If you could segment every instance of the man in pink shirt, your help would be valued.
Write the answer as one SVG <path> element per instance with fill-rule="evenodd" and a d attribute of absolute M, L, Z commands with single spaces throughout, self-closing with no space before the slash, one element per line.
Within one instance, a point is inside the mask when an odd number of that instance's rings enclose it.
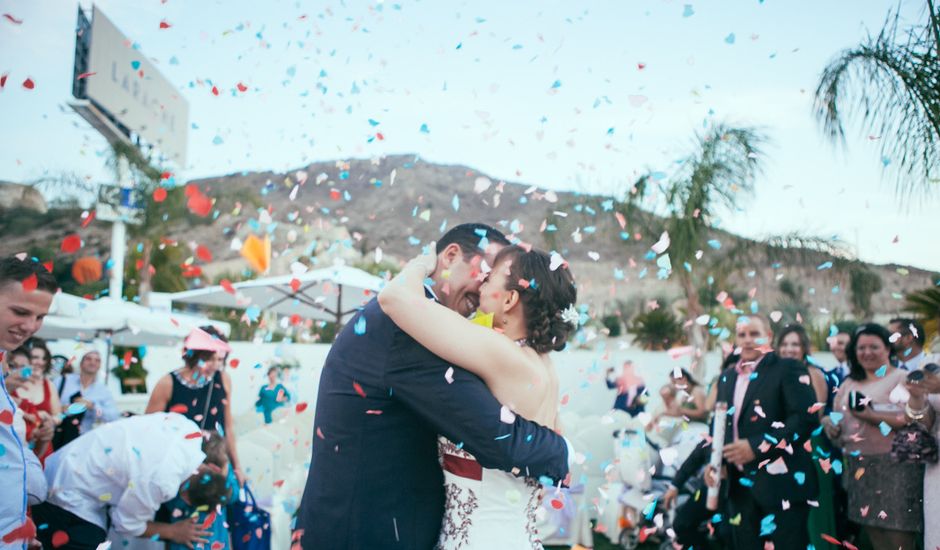
<path fill-rule="evenodd" d="M 781 358 L 771 351 L 772 333 L 768 321 L 757 314 L 739 318 L 736 328 L 736 358 L 730 358 L 729 366 L 719 377 L 718 400 L 730 404 L 723 455 L 729 476 L 723 482 L 730 502 L 735 548 L 739 550 L 762 549 L 768 540 L 778 549 L 806 548 L 809 542 L 807 526 L 809 502 L 817 499 L 817 484 L 811 456 L 804 446 L 818 424 L 816 415 L 812 413 L 815 397 L 806 367 L 798 361 Z"/>

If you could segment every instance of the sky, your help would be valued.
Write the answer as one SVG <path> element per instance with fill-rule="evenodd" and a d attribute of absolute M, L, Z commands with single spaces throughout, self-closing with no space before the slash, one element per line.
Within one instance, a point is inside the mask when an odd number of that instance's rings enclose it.
<path fill-rule="evenodd" d="M 874 137 L 852 125 L 845 147 L 826 141 L 812 113 L 813 92 L 822 69 L 837 53 L 877 31 L 895 2 L 867 0 L 690 0 L 540 1 L 265 1 L 102 0 L 96 4 L 188 100 L 190 113 L 188 165 L 175 168 L 178 180 L 257 170 L 288 171 L 315 161 L 413 153 L 430 162 L 462 164 L 497 178 L 553 189 L 621 196 L 638 175 L 652 169 L 670 174 L 694 145 L 694 135 L 717 123 L 757 127 L 769 137 L 764 165 L 752 197 L 741 196 L 739 211 L 721 213 L 715 224 L 724 229 L 754 238 L 794 232 L 842 240 L 864 261 L 910 265 L 940 271 L 940 255 L 936 248 L 938 193 L 905 201 L 897 196 Z M 76 3 L 72 0 L 0 0 L 0 31 L 0 73 L 9 75 L 0 97 L 5 130 L 0 135 L 0 180 L 25 182 L 68 171 L 92 182 L 108 181 L 105 141 L 70 109 Z M 923 2 L 906 0 L 899 4 L 904 21 L 918 21 Z M 27 77 L 35 84 L 31 90 L 21 85 Z"/>

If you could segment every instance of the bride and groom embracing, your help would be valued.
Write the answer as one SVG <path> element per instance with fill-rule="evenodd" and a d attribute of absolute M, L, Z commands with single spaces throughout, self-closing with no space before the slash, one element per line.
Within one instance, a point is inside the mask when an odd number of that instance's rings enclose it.
<path fill-rule="evenodd" d="M 567 476 L 572 449 L 558 433 L 558 378 L 547 353 L 562 349 L 577 325 L 576 288 L 567 264 L 559 257 L 522 245 L 511 245 L 501 232 L 484 224 L 457 225 L 441 237 L 435 254 L 416 257 L 348 323 L 333 345 L 322 370 L 315 416 L 311 464 L 293 538 L 295 549 L 517 549 L 542 548 L 535 530 L 535 516 L 542 484 L 558 486 Z"/>

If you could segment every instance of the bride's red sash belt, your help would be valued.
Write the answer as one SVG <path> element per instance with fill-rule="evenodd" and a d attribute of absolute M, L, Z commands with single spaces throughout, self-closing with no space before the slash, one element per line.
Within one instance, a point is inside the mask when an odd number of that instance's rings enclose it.
<path fill-rule="evenodd" d="M 477 481 L 482 481 L 482 466 L 475 460 L 462 457 L 450 454 L 444 454 L 443 459 L 443 469 L 448 472 L 456 476 Z"/>

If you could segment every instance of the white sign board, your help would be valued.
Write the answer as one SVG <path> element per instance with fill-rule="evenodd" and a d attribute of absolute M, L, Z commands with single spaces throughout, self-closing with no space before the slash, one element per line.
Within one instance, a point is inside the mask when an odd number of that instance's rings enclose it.
<path fill-rule="evenodd" d="M 162 154 L 182 168 L 186 161 L 188 125 L 188 103 L 180 93 L 153 65 L 139 50 L 133 48 L 132 44 L 100 10 L 94 7 L 92 23 L 89 59 L 87 71 L 93 74 L 87 78 L 86 96 L 106 110 L 122 124 L 158 149 Z"/>

